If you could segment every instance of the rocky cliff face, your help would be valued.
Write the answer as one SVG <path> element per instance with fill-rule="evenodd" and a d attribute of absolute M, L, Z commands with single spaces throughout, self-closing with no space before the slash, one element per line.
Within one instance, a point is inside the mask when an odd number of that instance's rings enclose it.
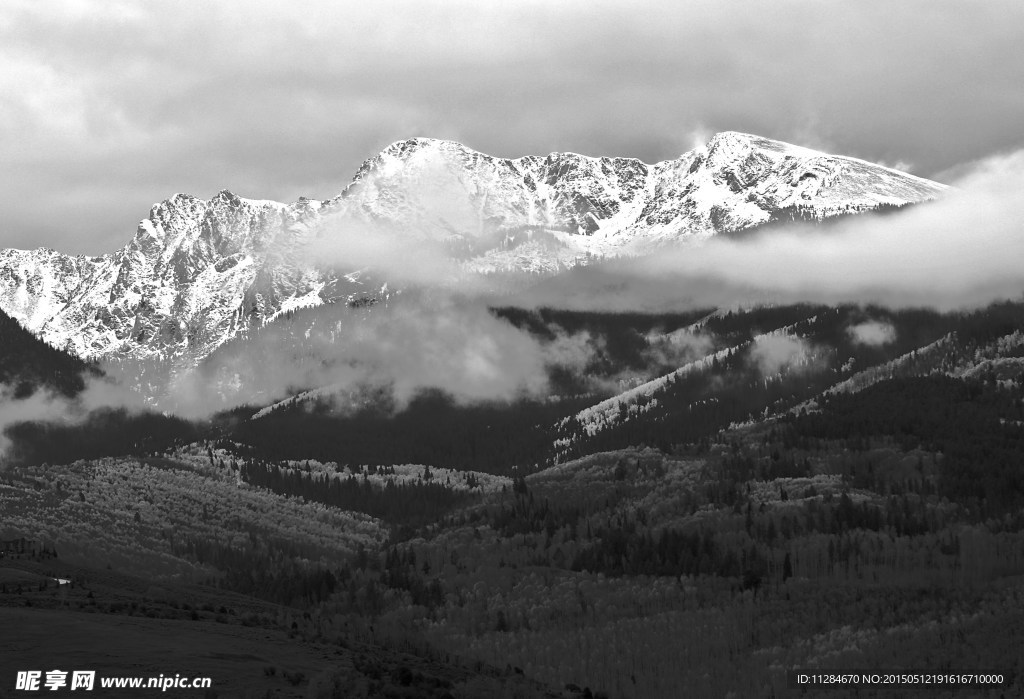
<path fill-rule="evenodd" d="M 339 197 L 324 202 L 302 199 L 292 205 L 241 198 L 225 190 L 208 201 L 179 193 L 154 207 L 125 248 L 103 257 L 67 256 L 49 249 L 0 251 L 0 307 L 46 341 L 82 357 L 162 357 L 195 362 L 252 324 L 265 322 L 288 310 L 351 296 L 359 291 L 353 269 L 325 269 L 308 251 L 316 236 L 371 235 L 383 225 L 401 234 L 438 243 L 468 272 L 520 271 L 553 272 L 588 258 L 648 252 L 660 245 L 705 239 L 717 233 L 738 231 L 768 221 L 780 211 L 799 209 L 803 215 L 818 218 L 929 199 L 940 195 L 945 186 L 857 159 L 831 155 L 751 135 L 727 132 L 676 159 L 651 165 L 629 158 L 593 158 L 566 152 L 504 160 L 481 154 L 454 142 L 418 138 L 395 143 L 364 164 Z"/>
<path fill-rule="evenodd" d="M 94 258 L 65 256 L 50 250 L 0 252 L 0 305 L 28 328 L 52 344 L 82 357 L 117 356 L 203 356 L 251 322 L 262 321 L 287 308 L 321 301 L 320 293 L 329 285 L 319 270 L 309 264 L 302 253 L 310 237 L 321 203 L 304 200 L 288 206 L 274 202 L 242 199 L 224 190 L 208 201 L 179 194 L 155 206 L 126 247 L 110 255 Z"/>

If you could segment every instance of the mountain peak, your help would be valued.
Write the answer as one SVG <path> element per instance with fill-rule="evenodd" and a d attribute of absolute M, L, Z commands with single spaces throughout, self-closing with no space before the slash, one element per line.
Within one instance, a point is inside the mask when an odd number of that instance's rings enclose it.
<path fill-rule="evenodd" d="M 767 153 L 772 157 L 814 157 L 829 156 L 821 151 L 779 140 L 737 131 L 724 131 L 716 134 L 709 140 L 705 147 L 709 154 L 716 152 L 743 152 L 758 151 Z"/>
<path fill-rule="evenodd" d="M 250 326 L 288 309 L 340 298 L 345 284 L 333 270 L 321 269 L 306 251 L 328 215 L 333 229 L 350 224 L 355 232 L 383 226 L 390 231 L 439 243 L 464 270 L 479 272 L 556 272 L 593 258 L 650 253 L 662 245 L 701 240 L 714 235 L 743 230 L 795 211 L 816 219 L 936 198 L 947 188 L 942 185 L 873 164 L 737 131 L 724 131 L 679 158 L 650 165 L 631 158 L 591 157 L 566 152 L 509 159 L 483 154 L 452 140 L 417 137 L 395 142 L 365 162 L 343 193 L 328 202 L 300 201 L 292 205 L 242 198 L 225 188 L 208 200 L 181 193 L 155 205 L 130 242 L 115 254 L 98 258 L 75 258 L 50 251 L 0 251 L 0 307 L 48 341 L 82 356 L 175 356 L 194 361 Z"/>
<path fill-rule="evenodd" d="M 770 140 L 755 134 L 731 130 L 714 133 L 707 143 L 708 146 L 721 142 L 751 142 L 757 140 Z"/>
<path fill-rule="evenodd" d="M 463 144 L 454 140 L 423 137 L 414 137 L 394 142 L 382 150 L 380 155 L 389 155 L 397 157 L 408 156 L 422 150 L 475 152 Z"/>

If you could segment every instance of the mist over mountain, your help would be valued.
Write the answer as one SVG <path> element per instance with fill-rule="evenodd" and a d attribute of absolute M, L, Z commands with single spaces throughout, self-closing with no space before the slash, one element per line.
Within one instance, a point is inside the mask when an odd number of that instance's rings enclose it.
<path fill-rule="evenodd" d="M 181 194 L 155 206 L 126 248 L 98 258 L 68 257 L 51 250 L 2 251 L 0 307 L 11 307 L 37 335 L 80 356 L 103 359 L 109 375 L 156 407 L 194 418 L 243 405 L 270 406 L 301 394 L 348 411 L 383 396 L 399 411 L 421 391 L 442 390 L 459 404 L 585 393 L 613 395 L 630 383 L 649 381 L 711 351 L 713 339 L 683 328 L 672 336 L 609 335 L 604 328 L 550 328 L 540 335 L 493 308 L 551 308 L 600 313 L 637 311 L 658 314 L 805 302 L 969 308 L 1021 294 L 1020 237 L 1014 234 L 1024 180 L 1019 154 L 980 162 L 952 188 L 869 163 L 729 131 L 673 161 L 647 165 L 637 160 L 558 154 L 512 160 L 491 158 L 454 142 L 420 139 L 397 142 L 364 164 L 336 199 L 285 205 L 222 192 L 208 201 Z M 623 338 L 643 348 L 627 370 L 609 349 Z M 138 398 L 110 395 L 111 406 L 138 409 Z M 878 327 L 864 326 L 864 337 L 885 334 Z"/>
<path fill-rule="evenodd" d="M 1019 298 L 1024 287 L 1024 277 L 1017 262 L 1024 257 L 1024 239 L 1019 233 L 1019 223 L 1024 216 L 1024 154 L 1019 152 L 980 161 L 939 199 L 882 213 L 834 218 L 826 227 L 798 219 L 748 229 L 742 237 L 715 236 L 696 249 L 668 248 L 651 255 L 618 259 L 574 270 L 542 282 L 515 295 L 516 302 L 531 306 L 554 305 L 582 310 L 665 310 L 686 306 L 730 306 L 774 302 L 879 303 L 896 307 L 928 307 L 946 310 L 976 308 L 997 300 Z"/>
<path fill-rule="evenodd" d="M 69 256 L 47 249 L 0 251 L 0 307 L 47 341 L 84 358 L 170 358 L 191 365 L 228 340 L 294 309 L 380 292 L 383 283 L 445 285 L 472 290 L 482 274 L 554 273 L 596 259 L 645 254 L 670 244 L 698 242 L 767 222 L 787 211 L 813 220 L 932 199 L 946 192 L 945 186 L 880 166 L 744 134 L 725 132 L 674 160 L 651 165 L 627 158 L 591 158 L 566 152 L 508 160 L 483 155 L 454 142 L 420 139 L 397 142 L 366 162 L 339 196 L 325 202 L 302 199 L 293 204 L 241 198 L 225 189 L 208 201 L 180 193 L 155 206 L 127 245 L 117 252 L 99 257 Z M 362 274 L 370 270 L 378 280 L 376 289 L 365 286 Z"/>

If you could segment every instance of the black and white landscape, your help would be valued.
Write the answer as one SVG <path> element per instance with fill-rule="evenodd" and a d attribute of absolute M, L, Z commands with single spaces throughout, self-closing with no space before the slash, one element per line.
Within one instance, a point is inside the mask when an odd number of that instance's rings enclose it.
<path fill-rule="evenodd" d="M 0 8 L 1 175 L 0 248 L 0 698 L 76 691 L 53 672 L 95 671 L 97 696 L 478 698 L 900 696 L 923 688 L 794 686 L 793 674 L 919 673 L 928 696 L 1014 697 L 1024 691 L 1024 119 L 1021 8 L 999 2 L 966 11 L 949 3 L 630 6 L 428 3 L 364 7 L 168 3 L 160 6 L 71 3 Z M 210 677 L 210 687 L 113 688 L 101 678 Z M 953 672 L 972 686 L 949 688 Z"/>

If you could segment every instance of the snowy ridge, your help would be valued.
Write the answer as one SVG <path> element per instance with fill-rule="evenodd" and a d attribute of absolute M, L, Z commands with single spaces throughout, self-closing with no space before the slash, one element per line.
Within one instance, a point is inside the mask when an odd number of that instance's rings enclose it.
<path fill-rule="evenodd" d="M 886 379 L 893 378 L 899 369 L 905 366 L 912 361 L 935 361 L 938 354 L 946 348 L 952 346 L 955 340 L 955 333 L 950 333 L 935 341 L 878 366 L 867 369 L 827 389 L 824 394 L 854 393 Z"/>
<path fill-rule="evenodd" d="M 755 336 L 750 340 L 722 349 L 690 362 L 667 374 L 615 395 L 559 421 L 555 426 L 557 432 L 568 435 L 555 440 L 554 445 L 559 452 L 584 436 L 592 437 L 601 431 L 622 421 L 627 421 L 658 406 L 657 394 L 678 379 L 709 370 L 716 361 L 723 361 L 746 348 L 753 347 L 770 338 L 792 338 L 799 341 L 799 328 L 813 323 L 819 318 L 816 314 L 795 322 Z M 815 348 L 800 343 L 801 351 L 790 359 L 788 364 L 795 367 L 803 366 L 817 359 Z M 721 311 L 717 311 L 689 326 L 694 329 Z M 694 401 L 691 405 L 717 401 L 715 396 Z M 763 376 L 765 383 L 774 380 L 780 375 L 776 374 Z"/>
<path fill-rule="evenodd" d="M 670 373 L 654 379 L 596 404 L 560 421 L 558 428 L 564 428 L 574 420 L 591 436 L 604 427 L 618 421 L 621 407 L 625 405 L 626 411 L 642 402 L 654 399 L 654 394 L 676 379 L 709 369 L 714 361 L 727 358 L 743 347 L 751 344 L 749 341 L 737 346 L 724 349 L 688 363 Z"/>
<path fill-rule="evenodd" d="M 654 394 L 675 379 L 685 377 L 693 373 L 708 370 L 714 362 L 726 359 L 746 347 L 756 346 L 758 342 L 768 338 L 792 336 L 800 325 L 815 322 L 818 316 L 814 315 L 791 324 L 777 328 L 769 332 L 756 335 L 753 339 L 715 352 L 688 363 L 671 372 L 604 400 L 579 412 L 574 416 L 564 418 L 557 427 L 563 428 L 572 420 L 576 421 L 592 435 L 598 430 L 590 431 L 590 426 L 599 423 L 613 423 L 617 421 L 621 405 L 628 405 L 653 398 Z M 687 327 L 694 328 L 706 321 L 706 317 Z M 717 312 L 708 315 L 708 319 L 716 314 Z"/>
<path fill-rule="evenodd" d="M 566 152 L 509 159 L 488 156 L 454 142 L 420 138 L 396 142 L 365 162 L 341 194 L 325 202 L 302 198 L 292 204 L 239 197 L 224 189 L 208 201 L 180 193 L 153 207 L 124 248 L 101 257 L 69 256 L 50 250 L 0 250 L 0 307 L 50 344 L 83 357 L 167 358 L 193 364 L 225 342 L 288 311 L 345 297 L 352 270 L 322 269 L 308 254 L 310 243 L 320 235 L 372 235 L 381 227 L 442 244 L 467 273 L 492 272 L 555 273 L 603 256 L 642 254 L 661 245 L 700 240 L 764 223 L 781 211 L 795 208 L 816 219 L 940 197 L 946 186 L 860 160 L 833 155 L 747 134 L 724 132 L 676 159 L 651 165 L 632 158 L 590 157 Z"/>
<path fill-rule="evenodd" d="M 822 396 L 858 392 L 883 381 L 905 376 L 916 376 L 940 373 L 956 378 L 979 378 L 989 372 L 996 374 L 1007 373 L 1014 377 L 1024 374 L 1024 358 L 1014 355 L 1024 350 L 1024 332 L 1019 330 L 999 338 L 985 346 L 971 350 L 960 346 L 956 332 L 951 332 L 930 343 L 882 364 L 860 371 L 823 391 Z M 802 409 L 813 410 L 819 405 L 817 399 L 810 399 L 785 411 L 797 415 Z"/>
<path fill-rule="evenodd" d="M 950 372 L 954 377 L 973 378 L 981 376 L 991 370 L 996 370 L 1000 367 L 1010 366 L 1016 368 L 1020 366 L 1024 359 L 1021 355 L 1024 348 L 1024 331 L 1018 330 L 999 338 L 990 344 L 976 350 L 970 362 L 965 365 L 958 366 Z"/>
<path fill-rule="evenodd" d="M 821 218 L 872 209 L 884 204 L 900 205 L 935 198 L 947 188 L 943 185 L 853 158 L 835 156 L 773 140 L 735 132 L 724 132 L 676 159 L 651 165 L 629 158 L 598 158 L 569 153 L 502 159 L 479 153 L 455 142 L 420 138 L 395 143 L 364 164 L 353 183 L 338 197 L 346 214 L 412 228 L 425 237 L 462 243 L 471 253 L 464 264 L 475 272 L 522 269 L 556 271 L 585 257 L 643 253 L 664 243 L 701 240 L 721 232 L 733 232 L 766 222 L 780 210 L 800 208 L 806 215 Z M 516 249 L 527 242 L 533 246 L 526 261 Z"/>
<path fill-rule="evenodd" d="M 306 261 L 303 251 L 311 237 L 311 224 L 322 203 L 304 200 L 288 206 L 274 202 L 239 198 L 226 190 L 207 201 L 180 194 L 154 206 L 129 243 L 119 251 L 98 258 L 73 257 L 46 250 L 0 252 L 0 305 L 49 343 L 87 359 L 103 356 L 178 357 L 194 362 L 253 323 L 264 322 L 283 312 L 329 299 L 329 280 Z"/>

